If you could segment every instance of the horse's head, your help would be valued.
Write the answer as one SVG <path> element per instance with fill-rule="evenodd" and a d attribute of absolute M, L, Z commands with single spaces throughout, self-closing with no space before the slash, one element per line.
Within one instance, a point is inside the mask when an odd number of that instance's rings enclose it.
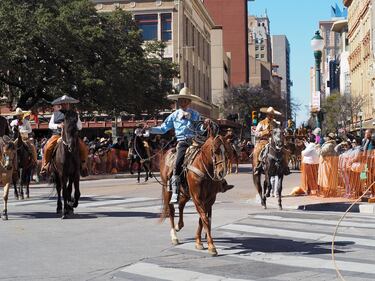
<path fill-rule="evenodd" d="M 229 156 L 228 154 L 230 150 L 227 149 L 228 144 L 224 139 L 222 136 L 219 135 L 215 137 L 211 137 L 212 139 L 212 147 L 211 154 L 213 167 L 214 175 L 213 173 L 213 178 L 219 180 L 223 179 L 226 176 L 227 172 L 227 165 L 226 160 L 227 160 Z"/>
<path fill-rule="evenodd" d="M 64 144 L 68 147 L 69 152 L 72 152 L 75 147 L 77 146 L 78 134 L 77 121 L 78 123 L 78 115 L 75 111 L 67 110 L 65 114 L 64 124 L 63 135 L 63 140 Z"/>
<path fill-rule="evenodd" d="M 275 146 L 276 150 L 280 151 L 283 147 L 284 143 L 284 132 L 279 128 L 275 128 L 272 130 L 271 143 L 273 143 Z"/>

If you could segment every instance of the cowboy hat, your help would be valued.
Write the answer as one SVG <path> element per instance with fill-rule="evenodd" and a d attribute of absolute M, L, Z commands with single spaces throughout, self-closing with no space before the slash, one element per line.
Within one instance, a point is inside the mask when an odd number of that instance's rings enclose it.
<path fill-rule="evenodd" d="M 79 103 L 79 100 L 73 98 L 66 95 L 62 95 L 64 96 L 58 98 L 53 101 L 52 100 L 52 105 L 66 104 L 68 103 L 72 104 Z"/>
<path fill-rule="evenodd" d="M 329 137 L 331 139 L 335 139 L 335 134 L 331 132 L 332 133 L 330 133 L 326 136 Z"/>
<path fill-rule="evenodd" d="M 167 97 L 168 99 L 177 101 L 178 99 L 182 99 L 182 98 L 191 100 L 192 101 L 202 101 L 202 99 L 198 96 L 195 95 L 191 93 L 190 89 L 186 87 L 185 87 L 180 90 L 179 94 L 168 95 Z"/>
<path fill-rule="evenodd" d="M 32 112 L 28 111 L 24 111 L 20 108 L 18 108 L 20 107 L 16 108 L 15 112 L 12 113 L 12 115 L 17 116 L 27 114 Z"/>
<path fill-rule="evenodd" d="M 260 112 L 270 114 L 276 115 L 280 115 L 282 114 L 278 111 L 277 111 L 272 107 L 267 107 L 269 108 L 264 107 L 260 109 Z"/>

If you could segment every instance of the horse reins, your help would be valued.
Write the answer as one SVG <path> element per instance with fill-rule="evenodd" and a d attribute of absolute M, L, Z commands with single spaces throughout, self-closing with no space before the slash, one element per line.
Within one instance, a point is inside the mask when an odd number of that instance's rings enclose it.
<path fill-rule="evenodd" d="M 211 175 L 203 161 L 202 160 L 202 164 L 207 174 L 211 180 L 216 181 L 221 181 L 225 178 L 226 174 L 226 158 L 224 150 L 225 150 L 223 141 L 224 140 L 220 139 L 220 136 L 216 136 L 214 139 L 214 143 L 217 138 L 218 138 L 221 140 L 222 144 L 220 147 L 223 158 L 224 159 L 217 162 L 216 163 L 216 159 L 214 151 L 214 144 L 213 144 L 211 149 L 212 153 L 212 157 L 211 155 L 213 166 L 214 171 L 213 172 L 213 176 Z M 224 172 L 222 176 L 219 176 L 217 172 L 216 171 L 216 167 L 224 162 Z M 201 151 L 202 155 L 207 156 L 202 152 L 204 151 Z"/>

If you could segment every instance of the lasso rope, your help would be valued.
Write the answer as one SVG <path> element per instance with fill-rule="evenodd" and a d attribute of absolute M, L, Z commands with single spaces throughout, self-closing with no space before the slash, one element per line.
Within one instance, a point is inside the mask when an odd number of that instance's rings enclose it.
<path fill-rule="evenodd" d="M 332 262 L 333 260 L 334 265 L 337 275 L 340 279 L 340 280 L 345 281 L 345 280 L 340 271 L 336 262 L 334 248 L 335 244 L 335 240 L 338 229 L 341 223 L 344 218 L 355 204 L 359 202 L 366 194 L 372 187 L 375 183 L 374 181 L 361 196 L 355 201 L 351 204 L 351 205 L 346 211 L 337 224 L 334 232 L 333 235 L 331 250 Z"/>

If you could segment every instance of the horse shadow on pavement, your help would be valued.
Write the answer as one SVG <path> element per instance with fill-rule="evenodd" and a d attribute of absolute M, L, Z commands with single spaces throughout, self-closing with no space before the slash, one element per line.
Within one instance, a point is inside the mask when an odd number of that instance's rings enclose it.
<path fill-rule="evenodd" d="M 302 255 L 322 255 L 331 253 L 331 242 L 314 242 L 298 241 L 290 239 L 259 237 L 251 237 L 217 238 L 214 239 L 216 245 L 225 247 L 220 251 L 220 255 L 223 256 L 228 255 L 224 252 L 228 251 L 233 252 L 234 250 L 237 254 L 244 255 L 256 252 L 271 253 L 302 253 Z M 339 241 L 341 242 L 335 242 L 336 249 L 335 250 L 335 254 L 351 252 L 351 251 L 341 248 L 351 245 L 356 244 L 352 241 Z"/>
<path fill-rule="evenodd" d="M 94 212 L 96 211 L 90 212 L 81 212 L 77 211 L 67 219 L 97 219 L 107 217 L 129 217 L 127 218 L 137 217 L 149 219 L 157 219 L 161 217 L 159 213 L 128 211 L 102 211 Z M 28 212 L 26 213 L 13 213 L 13 217 L 14 216 L 18 217 L 15 219 L 48 219 L 61 218 L 61 215 L 51 212 Z"/>

